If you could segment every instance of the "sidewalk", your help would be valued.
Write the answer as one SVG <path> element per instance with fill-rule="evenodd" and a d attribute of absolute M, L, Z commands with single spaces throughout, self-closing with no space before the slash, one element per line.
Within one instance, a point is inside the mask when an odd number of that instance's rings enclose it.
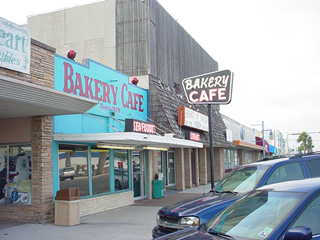
<path fill-rule="evenodd" d="M 77 226 L 66 227 L 62 226 L 57 226 L 53 224 L 24 224 L 20 225 L 14 224 L 0 224 L 0 240 L 16 240 L 20 239 L 29 240 L 65 240 L 86 240 L 90 239 L 101 240 L 148 240 L 152 239 L 151 234 L 152 229 L 156 224 L 156 212 L 163 206 L 173 204 L 177 202 L 191 199 L 197 197 L 210 190 L 210 185 L 207 185 L 182 191 L 167 190 L 164 198 L 160 199 L 146 200 L 138 200 L 133 205 L 111 210 L 105 212 L 84 217 L 81 218 L 81 224 Z"/>

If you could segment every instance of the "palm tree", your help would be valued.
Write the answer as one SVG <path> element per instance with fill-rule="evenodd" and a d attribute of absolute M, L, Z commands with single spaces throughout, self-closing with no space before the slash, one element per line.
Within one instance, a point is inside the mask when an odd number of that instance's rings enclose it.
<path fill-rule="evenodd" d="M 310 135 L 307 139 L 307 147 L 306 145 L 307 149 L 307 152 L 310 153 L 312 152 L 314 146 L 313 145 L 312 139 Z"/>
<path fill-rule="evenodd" d="M 312 152 L 312 148 L 314 147 L 312 143 L 312 139 L 311 136 L 309 136 L 306 132 L 302 132 L 299 136 L 297 140 L 298 143 L 300 143 L 300 146 L 298 148 L 299 152 L 303 152 L 304 153 L 309 152 L 307 153 Z"/>

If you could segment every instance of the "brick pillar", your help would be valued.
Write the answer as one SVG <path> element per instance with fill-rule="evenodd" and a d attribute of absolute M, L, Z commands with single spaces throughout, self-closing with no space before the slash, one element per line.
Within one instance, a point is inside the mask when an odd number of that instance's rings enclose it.
<path fill-rule="evenodd" d="M 196 186 L 199 186 L 200 185 L 199 172 L 199 149 L 195 149 L 194 152 L 195 150 L 195 172 Z"/>
<path fill-rule="evenodd" d="M 32 120 L 32 185 L 32 206 L 34 209 L 34 216 L 36 221 L 41 222 L 45 222 L 53 220 L 53 196 L 52 167 L 51 154 L 52 132 L 52 117 L 33 117 Z"/>
<path fill-rule="evenodd" d="M 256 151 L 254 153 L 254 162 L 257 162 L 259 159 L 259 153 L 260 152 Z"/>
<path fill-rule="evenodd" d="M 224 168 L 224 148 L 214 148 L 214 179 L 215 181 L 220 179 L 223 178 L 225 169 Z"/>
<path fill-rule="evenodd" d="M 185 154 L 184 152 L 185 171 L 185 184 L 186 188 L 192 188 L 192 168 L 191 159 L 192 149 L 188 149 L 190 148 L 184 150 Z"/>
<path fill-rule="evenodd" d="M 245 164 L 244 153 L 244 151 L 239 149 L 238 148 L 237 153 L 239 160 L 239 165 L 241 165 Z"/>
<path fill-rule="evenodd" d="M 182 148 L 177 148 L 176 150 L 175 148 L 176 166 L 176 189 L 179 190 L 185 190 L 185 172 L 184 155 L 184 149 Z"/>
<path fill-rule="evenodd" d="M 207 169 L 208 165 L 207 164 L 207 153 L 206 148 L 201 148 L 203 149 L 199 149 L 199 166 L 200 184 L 204 185 L 208 183 L 207 174 L 208 176 Z"/>

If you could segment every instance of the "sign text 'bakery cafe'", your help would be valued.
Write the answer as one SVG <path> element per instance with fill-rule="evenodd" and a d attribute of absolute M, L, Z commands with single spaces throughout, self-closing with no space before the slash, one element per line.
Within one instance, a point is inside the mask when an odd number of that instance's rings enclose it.
<path fill-rule="evenodd" d="M 87 60 L 85 64 L 80 64 L 69 59 L 56 55 L 55 58 L 55 88 L 66 93 L 98 101 L 98 105 L 89 110 L 89 113 L 105 116 L 110 116 L 110 112 L 118 113 L 125 118 L 147 119 L 148 107 L 147 103 L 148 99 L 148 91 L 129 83 L 129 77 L 117 71 L 91 60 Z"/>

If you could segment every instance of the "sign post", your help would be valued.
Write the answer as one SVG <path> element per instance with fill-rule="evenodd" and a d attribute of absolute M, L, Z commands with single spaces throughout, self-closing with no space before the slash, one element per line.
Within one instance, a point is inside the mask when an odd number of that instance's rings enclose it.
<path fill-rule="evenodd" d="M 204 104 L 208 105 L 208 111 L 209 133 L 209 154 L 211 177 L 211 188 L 210 192 L 214 192 L 214 177 L 213 160 L 214 156 L 213 147 L 213 132 L 212 105 L 228 104 L 231 102 L 233 79 L 233 73 L 229 70 L 225 70 L 221 71 L 213 72 L 197 76 L 187 78 L 182 81 L 183 88 L 187 99 L 190 104 Z"/>

